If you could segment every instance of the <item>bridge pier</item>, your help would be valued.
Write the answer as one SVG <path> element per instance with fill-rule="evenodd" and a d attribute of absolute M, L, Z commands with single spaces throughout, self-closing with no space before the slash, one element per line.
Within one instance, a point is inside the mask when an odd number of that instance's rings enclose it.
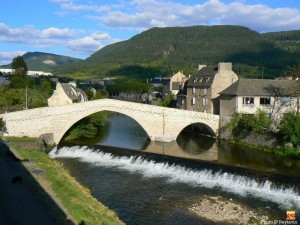
<path fill-rule="evenodd" d="M 154 137 L 153 141 L 164 142 L 168 142 L 166 143 L 171 142 L 175 140 L 176 140 L 177 136 L 176 135 L 168 134 L 162 134 L 157 136 L 155 137 Z"/>
<path fill-rule="evenodd" d="M 94 113 L 102 111 L 110 111 L 120 113 L 129 116 L 141 125 L 152 141 L 171 142 L 175 140 L 180 132 L 186 127 L 195 123 L 200 123 L 206 125 L 216 135 L 219 128 L 219 116 L 206 113 L 202 113 L 191 111 L 161 107 L 157 106 L 109 99 L 96 100 L 62 106 L 50 107 L 45 107 L 8 113 L 0 115 L 5 123 L 5 136 L 13 136 L 20 137 L 24 136 L 31 137 L 38 137 L 42 134 L 49 133 L 53 134 L 53 140 L 55 144 L 58 144 L 70 127 L 80 120 Z"/>

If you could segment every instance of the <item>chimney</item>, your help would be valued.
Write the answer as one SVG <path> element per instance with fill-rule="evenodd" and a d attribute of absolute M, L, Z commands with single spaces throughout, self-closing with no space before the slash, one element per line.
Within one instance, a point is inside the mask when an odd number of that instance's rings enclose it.
<path fill-rule="evenodd" d="M 218 66 L 218 72 L 223 71 L 231 71 L 232 69 L 232 63 L 219 63 Z"/>

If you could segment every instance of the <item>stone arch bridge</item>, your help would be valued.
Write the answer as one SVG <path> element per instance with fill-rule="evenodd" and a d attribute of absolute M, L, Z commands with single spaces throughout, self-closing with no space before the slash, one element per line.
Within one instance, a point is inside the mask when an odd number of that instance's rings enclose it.
<path fill-rule="evenodd" d="M 197 123 L 205 124 L 213 136 L 217 136 L 217 132 L 219 127 L 219 116 L 210 114 L 183 110 L 162 107 L 138 103 L 108 99 L 100 99 L 102 100 L 97 100 L 63 106 L 38 108 L 8 113 L 0 115 L 5 122 L 6 127 L 4 135 L 7 136 L 15 136 L 20 137 L 24 136 L 31 137 L 38 137 L 43 134 L 50 133 L 53 135 L 53 140 L 57 145 L 71 126 L 83 118 L 99 111 L 110 111 L 124 114 L 132 118 L 143 127 L 151 140 L 167 142 L 175 140 L 180 132 L 189 125 Z"/>

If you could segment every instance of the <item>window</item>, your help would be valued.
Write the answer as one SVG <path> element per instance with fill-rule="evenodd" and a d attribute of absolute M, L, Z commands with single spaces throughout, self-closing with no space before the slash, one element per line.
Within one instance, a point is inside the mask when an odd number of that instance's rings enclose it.
<path fill-rule="evenodd" d="M 191 103 L 193 105 L 195 105 L 195 99 L 196 101 L 195 97 L 193 97 Z"/>
<path fill-rule="evenodd" d="M 260 105 L 270 105 L 271 103 L 271 99 L 269 98 L 260 98 Z"/>
<path fill-rule="evenodd" d="M 204 78 L 204 81 L 205 83 L 209 81 L 209 78 Z"/>
<path fill-rule="evenodd" d="M 284 105 L 289 105 L 290 103 L 290 99 L 285 97 L 286 98 L 282 98 L 281 100 L 281 104 Z"/>
<path fill-rule="evenodd" d="M 196 90 L 196 88 L 194 86 L 192 89 L 192 93 L 195 94 Z"/>
<path fill-rule="evenodd" d="M 207 102 L 208 104 L 207 99 L 208 98 L 203 98 L 202 100 L 202 104 L 203 106 L 207 106 Z"/>
<path fill-rule="evenodd" d="M 243 105 L 253 105 L 254 103 L 254 97 L 243 97 Z"/>
<path fill-rule="evenodd" d="M 203 95 L 207 95 L 207 88 L 204 88 L 203 91 Z"/>

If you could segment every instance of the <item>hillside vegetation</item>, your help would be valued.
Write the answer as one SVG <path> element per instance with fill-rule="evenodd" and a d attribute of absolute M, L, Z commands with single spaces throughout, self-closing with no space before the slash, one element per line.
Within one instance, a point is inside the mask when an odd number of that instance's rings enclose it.
<path fill-rule="evenodd" d="M 293 42 L 286 43 L 282 47 L 273 34 L 261 34 L 248 28 L 239 26 L 201 26 L 183 27 L 153 28 L 135 36 L 128 40 L 109 45 L 96 52 L 82 62 L 66 66 L 60 71 L 71 74 L 77 77 L 82 77 L 127 76 L 143 79 L 159 75 L 167 75 L 176 71 L 181 70 L 187 74 L 194 72 L 197 68 L 198 64 L 215 65 L 220 62 L 232 62 L 234 66 L 234 70 L 240 75 L 253 78 L 260 77 L 263 69 L 265 77 L 272 77 L 277 76 L 289 65 L 294 65 L 298 63 L 300 54 L 298 50 L 292 51 L 289 44 L 298 46 Z M 288 32 L 284 35 L 298 37 L 297 32 Z"/>
<path fill-rule="evenodd" d="M 287 51 L 291 53 L 296 53 L 299 58 L 300 54 L 300 30 L 293 30 L 293 31 L 273 32 L 262 34 L 262 35 L 265 39 L 270 41 L 274 43 L 275 45 L 283 50 Z"/>
<path fill-rule="evenodd" d="M 81 61 L 81 59 L 74 58 L 65 56 L 47 53 L 39 52 L 27 52 L 27 53 L 22 56 L 22 57 L 26 63 L 28 68 L 28 70 L 35 71 L 40 71 L 51 72 L 55 69 L 57 69 L 64 65 L 70 64 L 74 63 L 75 64 Z M 4 68 L 11 68 L 11 64 L 8 65 L 2 66 L 0 67 Z"/>

